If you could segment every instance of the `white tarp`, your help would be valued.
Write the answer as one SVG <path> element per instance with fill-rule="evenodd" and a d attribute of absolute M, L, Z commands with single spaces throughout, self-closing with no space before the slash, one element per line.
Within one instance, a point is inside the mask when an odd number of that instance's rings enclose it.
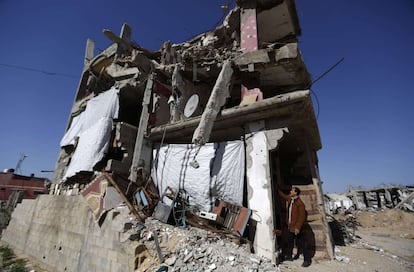
<path fill-rule="evenodd" d="M 168 186 L 175 190 L 184 189 L 189 197 L 190 204 L 200 206 L 203 211 L 211 211 L 214 206 L 214 202 L 217 197 L 233 203 L 241 205 L 243 200 L 243 191 L 245 167 L 245 154 L 243 141 L 230 141 L 232 142 L 207 143 L 201 147 L 196 158 L 199 167 L 195 168 L 190 165 L 199 147 L 191 144 L 173 144 L 162 146 L 159 151 L 157 160 L 157 150 L 153 150 L 154 160 L 152 171 L 152 177 L 161 195 L 164 191 Z"/>
<path fill-rule="evenodd" d="M 101 118 L 91 127 L 87 129 L 80 134 L 78 143 L 73 155 L 72 156 L 71 161 L 64 176 L 63 180 L 65 180 L 69 177 L 74 176 L 77 172 L 82 171 L 92 171 L 95 164 L 101 160 L 104 156 L 108 148 L 111 135 L 112 127 L 112 119 L 108 118 Z"/>
<path fill-rule="evenodd" d="M 73 118 L 71 124 L 70 128 L 67 130 L 60 143 L 61 147 L 68 145 L 74 145 L 74 137 L 79 137 L 81 133 L 89 128 L 97 122 L 102 118 L 111 118 L 115 119 L 118 118 L 119 106 L 119 101 L 118 94 L 119 90 L 114 87 L 104 92 L 93 98 L 88 101 L 85 111 L 78 115 Z"/>
<path fill-rule="evenodd" d="M 75 137 L 79 137 L 82 131 L 83 117 L 85 116 L 84 112 L 83 112 L 78 115 L 74 117 L 73 117 L 70 128 L 67 130 L 65 134 L 61 140 L 60 145 L 61 147 L 75 144 Z"/>
<path fill-rule="evenodd" d="M 78 171 L 92 171 L 95 164 L 103 158 L 108 148 L 112 129 L 113 119 L 118 117 L 119 105 L 118 90 L 112 87 L 111 89 L 89 100 L 85 111 L 80 114 L 76 120 L 74 118 L 70 127 L 62 139 L 61 146 L 74 143 L 74 138 L 79 137 L 78 143 L 72 156 L 71 161 L 65 174 L 63 180 L 75 175 Z"/>

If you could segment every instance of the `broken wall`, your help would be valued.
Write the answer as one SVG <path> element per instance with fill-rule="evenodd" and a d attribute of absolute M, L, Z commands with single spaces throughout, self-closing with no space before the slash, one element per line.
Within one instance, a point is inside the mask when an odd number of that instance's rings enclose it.
<path fill-rule="evenodd" d="M 129 211 L 125 206 L 107 213 L 107 218 L 112 220 L 105 220 L 101 226 L 98 225 L 84 200 L 81 196 L 61 196 L 43 195 L 34 200 L 25 200 L 15 208 L 8 228 L 2 234 L 2 240 L 13 246 L 13 248 L 37 260 L 46 270 L 59 272 L 70 271 L 134 271 L 134 255 L 138 242 L 133 242 L 124 237 L 122 231 L 124 221 L 128 221 Z"/>

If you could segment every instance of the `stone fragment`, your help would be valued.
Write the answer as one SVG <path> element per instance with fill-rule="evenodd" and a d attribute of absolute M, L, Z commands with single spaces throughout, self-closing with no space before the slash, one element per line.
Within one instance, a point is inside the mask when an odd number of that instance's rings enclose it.
<path fill-rule="evenodd" d="M 134 225 L 130 222 L 128 222 L 124 224 L 124 229 L 125 231 L 130 230 L 133 226 Z"/>
<path fill-rule="evenodd" d="M 348 257 L 344 256 L 336 255 L 335 258 L 336 260 L 341 262 L 348 263 L 350 262 L 350 259 Z"/>
<path fill-rule="evenodd" d="M 191 251 L 190 253 L 185 256 L 183 260 L 184 263 L 187 263 L 193 256 Z"/>
<path fill-rule="evenodd" d="M 255 257 L 250 257 L 250 259 L 253 263 L 260 264 L 261 262 L 261 260 L 259 258 Z"/>
<path fill-rule="evenodd" d="M 169 266 L 173 266 L 175 263 L 177 259 L 176 256 L 173 256 L 165 260 L 165 264 L 167 264 Z"/>
<path fill-rule="evenodd" d="M 215 263 L 212 264 L 207 267 L 212 270 L 216 269 L 217 267 Z"/>
<path fill-rule="evenodd" d="M 197 260 L 202 258 L 205 256 L 202 254 L 194 254 L 193 258 L 194 256 L 194 260 L 195 258 Z"/>
<path fill-rule="evenodd" d="M 162 240 L 161 247 L 165 247 L 164 248 L 167 246 L 168 240 L 168 235 L 165 231 L 162 235 Z"/>

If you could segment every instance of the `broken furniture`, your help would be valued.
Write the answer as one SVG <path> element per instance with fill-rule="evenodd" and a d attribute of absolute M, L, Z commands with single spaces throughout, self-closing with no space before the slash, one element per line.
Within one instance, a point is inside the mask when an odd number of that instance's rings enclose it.
<path fill-rule="evenodd" d="M 238 205 L 232 204 L 223 200 L 216 200 L 215 204 L 214 213 L 218 216 L 215 220 L 218 224 L 222 226 L 237 236 L 242 236 L 246 229 L 247 224 L 250 218 L 252 211 L 249 209 Z"/>

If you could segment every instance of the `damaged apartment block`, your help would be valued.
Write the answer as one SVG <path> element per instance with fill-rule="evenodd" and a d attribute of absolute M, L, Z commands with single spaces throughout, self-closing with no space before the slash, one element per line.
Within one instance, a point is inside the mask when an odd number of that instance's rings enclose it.
<path fill-rule="evenodd" d="M 152 52 L 131 41 L 131 27 L 124 23 L 119 36 L 108 30 L 102 31 L 114 43 L 97 56 L 93 56 L 94 43 L 88 39 L 84 66 L 55 169 L 52 195 L 75 195 L 82 194 L 99 222 L 110 220 L 103 214 L 121 202 L 126 202 L 130 210 L 140 221 L 150 216 L 167 221 L 172 203 L 179 198 L 193 209 L 193 221 L 204 220 L 216 228 L 222 228 L 239 237 L 243 236 L 250 240 L 255 254 L 274 260 L 278 247 L 274 233 L 284 222 L 286 212 L 277 195 L 278 184 L 298 186 L 302 191 L 301 196 L 306 205 L 309 226 L 307 230 L 315 258 L 332 258 L 332 244 L 325 214 L 316 152 L 321 148 L 321 141 L 310 95 L 311 79 L 301 56 L 297 38 L 301 33 L 294 2 L 290 0 L 269 0 L 246 1 L 240 0 L 218 28 L 179 44 L 163 43 L 159 51 Z"/>

